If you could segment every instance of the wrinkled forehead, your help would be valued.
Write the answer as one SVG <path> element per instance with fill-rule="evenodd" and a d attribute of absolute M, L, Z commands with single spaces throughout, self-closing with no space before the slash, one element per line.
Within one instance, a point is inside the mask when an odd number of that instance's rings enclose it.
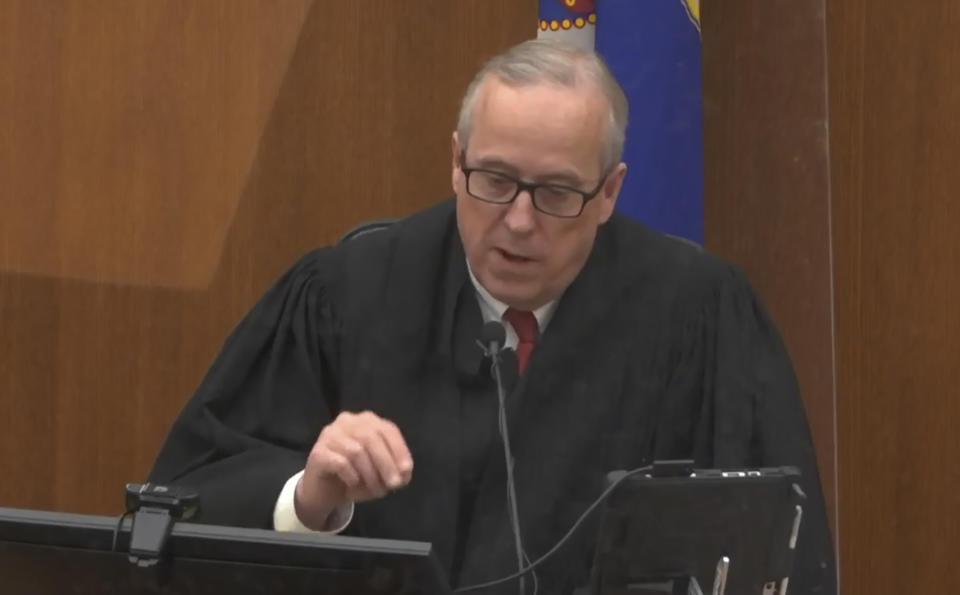
<path fill-rule="evenodd" d="M 596 178 L 600 173 L 610 108 L 602 92 L 587 83 L 570 86 L 549 82 L 518 85 L 511 85 L 491 76 L 478 91 L 472 114 L 468 145 L 471 155 L 481 157 L 493 156 L 535 170 L 545 167 L 576 167 L 584 179 Z"/>

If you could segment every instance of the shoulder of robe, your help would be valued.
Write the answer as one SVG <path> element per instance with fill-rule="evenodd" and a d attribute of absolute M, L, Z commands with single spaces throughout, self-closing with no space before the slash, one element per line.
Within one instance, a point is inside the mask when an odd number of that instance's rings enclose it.
<path fill-rule="evenodd" d="M 397 257 L 407 258 L 415 253 L 431 252 L 442 246 L 447 237 L 455 212 L 453 199 L 447 199 L 400 219 L 382 230 L 365 234 L 334 246 L 334 252 L 344 260 L 349 272 L 367 271 L 372 272 L 380 271 L 397 261 Z"/>
<path fill-rule="evenodd" d="M 327 303 L 338 303 L 342 299 L 350 300 L 362 296 L 371 296 L 384 291 L 389 283 L 403 283 L 406 277 L 414 278 L 410 269 L 419 269 L 432 260 L 439 261 L 443 254 L 451 229 L 455 232 L 456 227 L 453 223 L 454 207 L 452 200 L 445 200 L 398 221 L 383 230 L 330 246 L 319 247 L 302 254 L 266 291 L 266 299 L 287 301 L 289 295 L 313 296 Z"/>
<path fill-rule="evenodd" d="M 456 234 L 454 201 L 447 199 L 395 222 L 385 229 L 330 246 L 319 247 L 301 256 L 274 284 L 274 291 L 296 292 L 305 291 L 321 299 L 343 313 L 344 306 L 359 313 L 381 305 L 381 299 L 385 294 L 407 286 L 426 285 L 436 277 L 436 270 L 446 259 L 446 253 L 449 249 L 451 234 Z"/>
<path fill-rule="evenodd" d="M 735 288 L 739 290 L 747 287 L 744 275 L 736 266 L 712 254 L 694 242 L 668 235 L 652 229 L 624 215 L 615 214 L 605 227 L 606 243 L 614 245 L 622 269 L 621 274 L 628 284 L 655 284 L 671 292 L 675 291 L 678 298 L 692 298 L 699 301 L 712 294 Z"/>

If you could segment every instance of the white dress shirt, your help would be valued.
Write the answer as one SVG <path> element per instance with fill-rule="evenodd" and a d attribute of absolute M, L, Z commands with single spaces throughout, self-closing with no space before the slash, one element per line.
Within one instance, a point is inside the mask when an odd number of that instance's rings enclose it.
<path fill-rule="evenodd" d="M 303 532 L 313 532 L 300 521 L 296 514 L 294 502 L 296 487 L 304 471 L 300 471 L 288 479 L 281 491 L 276 502 L 273 518 L 274 529 L 278 531 Z M 484 322 L 503 321 L 506 332 L 505 347 L 516 348 L 518 341 L 517 334 L 510 324 L 502 320 L 508 305 L 495 298 L 479 283 L 468 262 L 467 267 L 470 279 L 475 289 L 478 302 Z M 354 510 L 354 503 L 349 504 L 335 511 L 328 522 L 332 529 L 316 532 L 327 533 L 339 533 L 347 527 L 352 519 Z M 541 334 L 545 329 L 556 309 L 557 301 L 555 300 L 533 311 Z"/>

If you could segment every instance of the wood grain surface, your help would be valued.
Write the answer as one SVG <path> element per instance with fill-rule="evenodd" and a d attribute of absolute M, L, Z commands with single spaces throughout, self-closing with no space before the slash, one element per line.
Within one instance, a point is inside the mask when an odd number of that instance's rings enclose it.
<path fill-rule="evenodd" d="M 829 30 L 831 151 L 835 263 L 841 540 L 840 563 L 845 594 L 934 593 L 960 585 L 960 516 L 957 512 L 957 495 L 960 491 L 960 397 L 960 236 L 960 168 L 956 167 L 960 149 L 960 85 L 960 4 L 952 0 L 934 0 L 914 5 L 893 1 L 831 0 L 827 3 Z"/>
<path fill-rule="evenodd" d="M 171 421 L 198 382 L 223 338 L 269 283 L 305 250 L 332 241 L 362 219 L 401 215 L 450 194 L 449 147 L 461 92 L 483 58 L 535 34 L 537 5 L 507 0 L 477 2 L 356 0 L 346 2 L 215 0 L 204 2 L 105 0 L 101 2 L 12 0 L 0 3 L 0 318 L 0 505 L 105 513 L 122 510 L 123 483 L 142 479 Z"/>

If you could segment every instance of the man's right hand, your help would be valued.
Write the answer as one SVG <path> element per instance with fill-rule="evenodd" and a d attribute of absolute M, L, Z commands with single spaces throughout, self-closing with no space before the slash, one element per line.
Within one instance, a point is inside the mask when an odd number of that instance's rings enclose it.
<path fill-rule="evenodd" d="M 304 473 L 297 485 L 294 500 L 296 514 L 302 523 L 313 530 L 328 530 L 327 522 L 334 511 L 351 503 L 381 498 L 390 492 L 408 484 L 412 475 L 413 461 L 405 441 L 396 425 L 369 411 L 355 414 L 344 412 L 322 430 L 308 457 Z"/>

